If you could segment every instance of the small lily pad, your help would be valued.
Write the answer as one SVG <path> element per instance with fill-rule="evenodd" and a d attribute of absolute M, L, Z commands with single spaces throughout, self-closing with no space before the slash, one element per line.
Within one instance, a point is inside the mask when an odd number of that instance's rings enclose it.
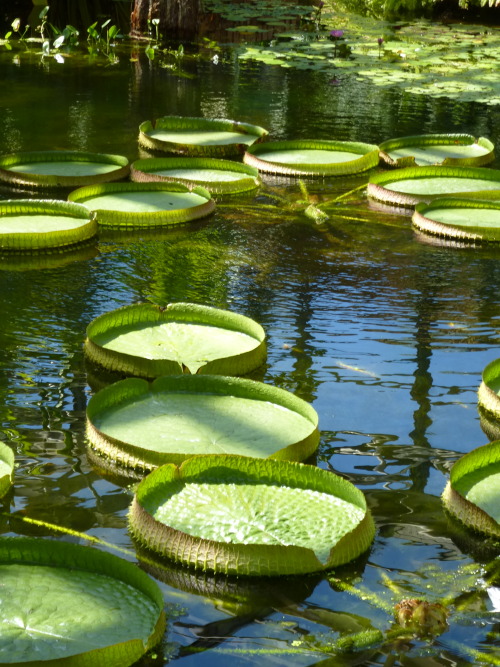
<path fill-rule="evenodd" d="M 324 570 L 355 559 L 369 547 L 374 535 L 374 525 L 363 494 L 349 482 L 328 471 L 304 464 L 273 460 L 221 455 L 193 457 L 187 460 L 178 468 L 171 464 L 164 465 L 149 474 L 137 487 L 130 513 L 130 529 L 137 542 L 159 555 L 203 570 L 251 576 L 297 574 Z"/>
<path fill-rule="evenodd" d="M 262 364 L 266 356 L 265 334 L 261 326 L 249 318 L 232 312 L 195 304 L 173 303 L 163 308 L 150 304 L 140 304 L 123 307 L 100 316 L 88 325 L 85 351 L 90 361 L 111 371 L 148 378 L 153 378 L 168 374 L 195 373 L 230 375 L 245 375 Z"/>
<path fill-rule="evenodd" d="M 244 162 L 263 172 L 296 176 L 338 176 L 358 173 L 377 166 L 379 162 L 378 146 L 351 142 L 320 141 L 306 140 L 295 140 L 297 141 L 266 142 L 248 149 L 244 156 Z"/>
<path fill-rule="evenodd" d="M 204 454 L 237 454 L 259 458 L 272 458 L 286 460 L 303 460 L 314 454 L 319 440 L 317 413 L 310 405 L 285 390 L 248 379 L 201 375 L 163 376 L 152 383 L 136 378 L 130 378 L 113 384 L 101 390 L 90 399 L 87 409 L 87 434 L 92 446 L 102 454 L 127 467 L 149 470 L 164 463 L 179 464 L 189 457 Z"/>
<path fill-rule="evenodd" d="M 478 403 L 481 408 L 492 415 L 494 419 L 500 421 L 500 359 L 494 359 L 483 369 L 482 376 L 482 380 L 478 392 Z"/>
<path fill-rule="evenodd" d="M 11 448 L 0 441 L 0 499 L 7 493 L 13 482 L 14 462 L 14 454 Z"/>
<path fill-rule="evenodd" d="M 460 458 L 453 466 L 450 472 L 450 479 L 443 494 L 443 500 L 450 513 L 471 529 L 496 538 L 500 538 L 500 441 L 495 441 L 475 449 Z"/>
<path fill-rule="evenodd" d="M 418 204 L 412 218 L 413 225 L 422 232 L 437 236 L 472 242 L 500 242 L 500 202 L 481 201 L 462 199 L 437 199 L 429 204 Z"/>
<path fill-rule="evenodd" d="M 105 552 L 92 548 L 69 543 L 29 538 L 0 538 L 0 607 L 2 614 L 0 629 L 0 664 L 46 665 L 50 667 L 68 667 L 81 665 L 126 667 L 134 663 L 160 641 L 165 629 L 165 615 L 163 611 L 163 596 L 157 584 L 132 563 Z"/>
<path fill-rule="evenodd" d="M 73 248 L 92 239 L 97 233 L 97 224 L 92 214 L 82 205 L 75 203 L 53 200 L 20 199 L 0 201 L 0 252 L 17 253 L 34 253 Z"/>
<path fill-rule="evenodd" d="M 35 152 L 16 153 L 0 156 L 0 179 L 16 186 L 34 189 L 42 189 L 74 187 L 120 180 L 126 178 L 129 173 L 129 160 L 123 156 L 70 151 L 39 151 Z"/>
<path fill-rule="evenodd" d="M 117 228 L 168 226 L 186 223 L 206 216 L 213 212 L 215 204 L 209 192 L 203 188 L 197 187 L 190 190 L 186 185 L 179 183 L 117 183 L 83 187 L 71 192 L 67 199 L 83 204 L 89 210 L 94 212 L 99 226 Z"/>
<path fill-rule="evenodd" d="M 158 119 L 154 122 L 146 121 L 140 125 L 139 143 L 146 149 L 195 156 L 229 157 L 243 153 L 249 145 L 260 140 L 268 134 L 267 130 L 257 126 L 246 123 L 223 119 L 216 119 L 194 118 L 174 116 L 166 116 Z"/>
<path fill-rule="evenodd" d="M 449 197 L 500 200 L 500 170 L 469 167 L 425 166 L 423 167 L 412 167 L 374 174 L 370 177 L 368 185 L 368 195 L 374 199 L 384 202 L 406 207 L 412 207 L 421 202 L 428 203 L 435 199 Z"/>
<path fill-rule="evenodd" d="M 404 137 L 385 141 L 380 144 L 380 157 L 386 164 L 396 167 L 404 167 L 432 165 L 463 166 L 483 166 L 492 162 L 495 158 L 493 144 L 488 139 L 481 137 L 476 140 L 472 135 L 462 134 L 433 134 Z"/>
<path fill-rule="evenodd" d="M 134 182 L 173 181 L 181 182 L 190 187 L 203 186 L 211 193 L 220 195 L 240 193 L 258 188 L 261 181 L 257 169 L 234 161 L 211 158 L 179 158 L 153 158 L 138 160 L 131 165 L 131 178 Z"/>

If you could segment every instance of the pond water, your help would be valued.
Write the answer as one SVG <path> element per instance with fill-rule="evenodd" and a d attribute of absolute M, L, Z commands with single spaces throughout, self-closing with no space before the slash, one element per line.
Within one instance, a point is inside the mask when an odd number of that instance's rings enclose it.
<path fill-rule="evenodd" d="M 462 454 L 488 441 L 477 412 L 477 391 L 484 366 L 500 355 L 500 248 L 493 246 L 461 248 L 430 243 L 413 233 L 409 216 L 369 204 L 363 188 L 367 175 L 307 182 L 311 198 L 320 201 L 360 188 L 328 210 L 329 219 L 318 225 L 290 204 L 302 197 L 297 181 L 265 177 L 262 191 L 220 203 L 211 217 L 179 228 L 150 234 L 104 234 L 95 246 L 70 255 L 56 255 L 30 262 L 1 262 L 0 395 L 1 438 L 16 451 L 15 489 L 1 504 L 0 534 L 49 536 L 84 542 L 29 521 L 47 522 L 82 532 L 125 550 L 124 558 L 136 558 L 126 527 L 132 487 L 103 473 L 86 455 L 85 407 L 97 383 L 86 372 L 82 349 L 87 323 L 104 312 L 129 303 L 188 301 L 233 310 L 258 320 L 268 335 L 268 361 L 253 377 L 289 390 L 312 404 L 318 412 L 321 437 L 317 465 L 344 475 L 365 493 L 378 529 L 372 549 L 355 563 L 329 575 L 263 583 L 197 576 L 185 571 L 151 571 L 161 583 L 170 620 L 163 647 L 139 664 L 226 665 L 482 665 L 474 650 L 493 656 L 499 645 L 500 621 L 485 590 L 480 590 L 481 565 L 497 555 L 450 522 L 440 500 L 452 463 Z M 220 52 L 217 63 L 209 57 L 182 61 L 182 72 L 149 62 L 139 48 L 118 53 L 118 63 L 68 54 L 61 63 L 33 48 L 0 50 L 0 154 L 25 150 L 68 149 L 121 154 L 132 160 L 143 155 L 137 145 L 139 123 L 167 114 L 237 119 L 267 128 L 272 139 L 312 138 L 360 141 L 377 144 L 393 137 L 432 132 L 467 132 L 500 143 L 499 108 L 417 96 L 348 79 L 333 83 L 327 75 L 268 66 L 251 61 L 239 62 L 230 50 Z M 392 617 L 369 596 L 374 593 L 390 605 L 405 597 L 456 597 L 464 590 L 462 610 L 452 606 L 448 631 L 434 640 L 395 641 L 354 655 L 328 656 L 328 647 L 341 633 L 392 626 Z M 354 583 L 362 596 L 343 591 L 337 580 Z M 2 185 L 1 198 L 27 196 Z"/>

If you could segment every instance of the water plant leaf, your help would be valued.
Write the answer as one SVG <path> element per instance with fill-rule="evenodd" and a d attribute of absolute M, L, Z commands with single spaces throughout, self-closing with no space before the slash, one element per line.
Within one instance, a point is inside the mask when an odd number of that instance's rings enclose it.
<path fill-rule="evenodd" d="M 495 421 L 500 421 L 500 359 L 494 359 L 483 369 L 482 376 L 482 380 L 478 392 L 478 403 L 480 408 L 486 412 L 487 416 L 492 416 Z"/>
<path fill-rule="evenodd" d="M 184 462 L 180 468 L 170 465 L 162 466 L 148 475 L 138 486 L 130 512 L 130 527 L 136 541 L 162 556 L 191 565 L 199 569 L 254 576 L 294 574 L 317 571 L 339 565 L 355 558 L 368 548 L 374 536 L 374 526 L 362 492 L 347 481 L 330 472 L 304 464 L 236 456 L 197 456 Z"/>
<path fill-rule="evenodd" d="M 422 232 L 448 238 L 458 239 L 464 241 L 479 242 L 483 241 L 496 242 L 500 241 L 500 202 L 481 201 L 462 199 L 443 199 L 435 200 L 429 204 L 418 204 L 412 218 L 413 225 Z"/>
<path fill-rule="evenodd" d="M 82 204 L 95 213 L 98 225 L 105 227 L 167 226 L 184 223 L 209 215 L 215 209 L 215 204 L 209 192 L 203 188 L 197 187 L 190 190 L 186 185 L 179 183 L 151 182 L 153 183 L 116 183 L 82 187 L 70 193 L 68 199 Z"/>
<path fill-rule="evenodd" d="M 272 458 L 288 460 L 304 460 L 313 454 L 317 447 L 319 439 L 317 414 L 311 406 L 289 392 L 266 384 L 245 379 L 203 375 L 164 376 L 151 384 L 142 379 L 130 378 L 113 384 L 101 390 L 90 399 L 87 409 L 87 434 L 92 445 L 104 455 L 129 467 L 150 469 L 167 462 L 180 463 L 188 457 L 203 454 L 238 454 L 260 458 Z"/>
<path fill-rule="evenodd" d="M 379 162 L 378 146 L 353 142 L 318 141 L 312 140 L 295 140 L 297 141 L 266 142 L 250 148 L 245 152 L 244 159 L 245 163 L 255 167 L 260 171 L 277 174 L 292 175 L 308 175 L 337 176 L 358 173 L 377 166 Z"/>
<path fill-rule="evenodd" d="M 131 166 L 131 179 L 135 182 L 172 181 L 184 183 L 190 187 L 195 187 L 201 185 L 213 194 L 233 194 L 256 189 L 261 183 L 258 170 L 250 166 L 232 161 L 212 158 L 184 158 L 152 158 L 137 160 Z"/>
<path fill-rule="evenodd" d="M 45 189 L 67 187 L 77 187 L 86 185 L 116 181 L 128 177 L 130 167 L 128 159 L 122 156 L 117 155 L 71 151 L 35 151 L 16 153 L 0 156 L 0 180 L 5 181 L 13 185 L 33 189 Z"/>
<path fill-rule="evenodd" d="M 13 483 L 14 461 L 14 454 L 11 448 L 0 441 L 0 498 L 5 495 Z"/>
<path fill-rule="evenodd" d="M 450 472 L 450 479 L 443 494 L 443 500 L 447 508 L 453 515 L 470 528 L 496 538 L 500 537 L 500 441 L 495 441 L 473 450 L 459 459 L 453 466 Z"/>
<path fill-rule="evenodd" d="M 462 134 L 434 134 L 426 135 L 403 137 L 382 142 L 379 146 L 381 159 L 391 166 L 403 167 L 432 165 L 434 164 L 470 166 L 484 166 L 494 160 L 494 146 L 488 139 L 481 137 L 476 140 L 472 135 Z"/>
<path fill-rule="evenodd" d="M 489 169 L 477 167 L 422 166 L 424 167 L 411 167 L 370 175 L 368 187 L 368 195 L 376 200 L 401 206 L 412 207 L 421 202 L 429 203 L 432 199 L 451 197 L 496 200 L 500 199 L 500 170 Z"/>
<path fill-rule="evenodd" d="M 259 366 L 266 357 L 265 333 L 259 324 L 242 315 L 228 311 L 195 304 L 173 303 L 165 307 L 148 304 L 126 306 L 102 315 L 88 325 L 85 346 L 86 354 L 91 361 L 112 371 L 149 378 L 185 372 L 227 375 L 244 375 Z"/>
<path fill-rule="evenodd" d="M 28 538 L 0 538 L 0 606 L 2 613 L 0 636 L 1 664 L 46 665 L 76 666 L 93 665 L 97 667 L 131 665 L 161 639 L 165 626 L 162 595 L 156 584 L 143 572 L 127 561 L 99 550 L 74 544 Z"/>
<path fill-rule="evenodd" d="M 228 157 L 243 153 L 250 144 L 261 140 L 269 133 L 264 128 L 241 122 L 223 119 L 212 119 L 172 116 L 166 116 L 152 121 L 144 121 L 139 128 L 139 144 L 149 150 L 196 156 Z"/>
<path fill-rule="evenodd" d="M 83 206 L 79 204 L 55 200 L 18 199 L 0 201 L 0 251 L 13 252 L 49 252 L 55 249 L 65 249 L 72 248 L 89 240 L 97 235 L 97 223 L 91 213 Z"/>

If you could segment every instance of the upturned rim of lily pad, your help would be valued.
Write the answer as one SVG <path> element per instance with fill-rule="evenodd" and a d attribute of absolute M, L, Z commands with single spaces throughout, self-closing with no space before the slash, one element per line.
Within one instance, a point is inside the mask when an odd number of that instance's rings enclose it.
<path fill-rule="evenodd" d="M 64 150 L 54 150 L 52 151 L 36 151 L 12 153 L 0 156 L 0 179 L 14 186 L 32 189 L 50 189 L 76 187 L 87 185 L 117 181 L 127 178 L 130 170 L 129 160 L 124 156 L 112 154 Z M 32 172 L 20 172 L 12 169 L 15 165 L 28 164 L 46 163 L 48 162 L 61 163 L 74 162 L 104 164 L 116 167 L 105 173 L 90 173 L 83 175 L 64 175 L 64 168 L 58 174 L 48 174 Z"/>
<path fill-rule="evenodd" d="M 500 421 L 500 398 L 496 386 L 500 389 L 500 358 L 496 358 L 489 362 L 483 369 L 481 381 L 478 391 L 478 401 L 479 407 L 490 415 L 495 419 Z"/>
<path fill-rule="evenodd" d="M 258 416 L 259 404 L 265 407 L 272 405 L 282 412 L 286 410 L 308 425 L 308 429 L 298 441 L 291 437 L 287 443 L 282 441 L 277 447 L 270 447 L 268 458 L 277 460 L 302 461 L 313 455 L 319 445 L 318 414 L 310 404 L 284 389 L 246 378 L 203 375 L 172 375 L 158 378 L 151 383 L 141 378 L 128 378 L 114 383 L 102 389 L 90 398 L 87 407 L 87 437 L 92 448 L 121 467 L 149 472 L 158 466 L 170 463 L 177 465 L 194 456 L 211 453 L 208 444 L 200 445 L 201 452 L 195 453 L 169 450 L 161 451 L 148 445 L 149 440 L 146 423 L 141 436 L 144 440 L 139 444 L 119 439 L 106 432 L 106 417 L 119 410 L 122 416 L 127 408 L 140 402 L 142 407 L 148 400 L 155 404 L 159 401 L 168 401 L 170 396 L 176 397 L 185 396 L 185 409 L 189 412 L 190 402 L 199 397 L 211 397 L 210 409 L 202 411 L 209 417 L 218 398 L 225 406 L 228 398 L 251 401 Z M 176 432 L 175 449 L 179 450 L 179 434 Z M 239 428 L 233 414 L 232 428 Z M 184 445 L 192 445 L 185 441 Z M 259 457 L 257 453 L 251 455 Z"/>
<path fill-rule="evenodd" d="M 421 203 L 416 205 L 412 218 L 412 223 L 414 227 L 424 233 L 443 238 L 453 239 L 458 241 L 474 243 L 489 242 L 500 242 L 500 202 L 460 198 L 438 198 L 427 204 Z M 450 222 L 443 222 L 435 220 L 427 214 L 443 209 L 468 209 L 472 212 L 482 210 L 498 211 L 498 228 L 483 226 L 472 216 L 470 226 L 454 224 Z"/>
<path fill-rule="evenodd" d="M 189 372 L 186 366 L 171 358 L 148 359 L 138 354 L 128 354 L 105 348 L 95 341 L 97 336 L 120 330 L 129 326 L 141 328 L 171 322 L 179 322 L 214 326 L 233 331 L 244 333 L 255 340 L 255 346 L 250 350 L 236 355 L 232 354 L 209 361 L 200 367 L 196 372 L 202 374 L 233 375 L 246 375 L 260 366 L 267 356 L 266 334 L 262 326 L 249 317 L 231 311 L 193 303 L 173 302 L 164 307 L 149 303 L 127 305 L 100 315 L 87 326 L 84 350 L 89 361 L 110 371 L 126 375 L 152 379 L 165 375 L 175 375 Z"/>
<path fill-rule="evenodd" d="M 159 467 L 142 480 L 137 487 L 129 514 L 129 527 L 133 538 L 140 546 L 167 560 L 185 564 L 195 569 L 244 576 L 279 576 L 310 573 L 330 569 L 356 559 L 370 547 L 375 534 L 375 526 L 363 493 L 349 481 L 329 471 L 302 463 L 226 455 L 204 455 L 188 459 L 179 467 L 169 463 Z M 287 544 L 240 541 L 207 539 L 170 526 L 153 515 L 164 502 L 175 496 L 185 487 L 205 486 L 209 491 L 227 485 L 230 489 L 256 487 L 271 488 L 281 494 L 287 494 L 289 490 L 300 495 L 301 508 L 309 508 L 309 494 L 331 497 L 330 510 L 340 501 L 356 509 L 360 515 L 349 528 L 345 525 L 336 538 L 330 536 L 331 541 L 328 553 L 320 555 L 316 552 L 317 545 L 303 546 L 292 536 Z M 286 532 L 289 519 L 279 522 Z M 255 499 L 261 496 L 254 488 L 250 495 Z M 239 518 L 231 513 L 225 517 L 231 521 Z M 310 517 L 310 521 L 318 521 L 321 517 Z M 249 499 L 245 507 L 251 506 L 253 501 Z M 338 506 L 336 512 L 342 512 Z"/>
<path fill-rule="evenodd" d="M 4 469 L 3 474 L 0 468 L 0 498 L 2 498 L 9 490 L 13 483 L 14 474 L 15 456 L 13 450 L 8 446 L 2 442 L 0 442 L 0 463 L 4 464 Z"/>
<path fill-rule="evenodd" d="M 58 217 L 62 219 L 73 218 L 77 221 L 82 221 L 78 225 L 65 228 L 63 223 L 60 229 L 46 231 L 42 226 L 39 231 L 24 230 L 21 219 L 15 231 L 0 233 L 0 254 L 6 253 L 33 253 L 60 252 L 65 250 L 76 249 L 90 241 L 97 235 L 98 229 L 95 217 L 88 209 L 80 204 L 61 200 L 35 199 L 16 199 L 0 201 L 0 229 L 3 218 L 20 216 L 19 218 L 42 216 L 49 216 L 56 221 Z"/>
<path fill-rule="evenodd" d="M 290 176 L 323 176 L 321 177 L 351 175 L 366 171 L 375 167 L 379 164 L 379 146 L 358 142 L 323 140 L 314 140 L 300 139 L 286 141 L 264 142 L 247 149 L 243 157 L 244 163 L 253 166 L 261 172 Z M 264 159 L 259 156 L 263 153 L 269 153 L 289 150 L 310 150 L 338 152 L 346 152 L 359 154 L 359 158 L 338 162 L 317 164 L 311 163 L 289 163 L 273 161 L 268 158 Z"/>
<path fill-rule="evenodd" d="M 130 177 L 133 182 L 181 182 L 191 188 L 200 186 L 204 187 L 213 195 L 225 195 L 236 194 L 257 189 L 261 183 L 261 179 L 258 170 L 248 165 L 235 161 L 206 157 L 169 157 L 165 158 L 146 158 L 137 160 L 132 163 Z M 155 173 L 162 170 L 173 170 L 176 169 L 230 171 L 241 175 L 240 178 L 231 181 L 211 180 L 201 176 L 197 179 L 195 174 L 188 178 L 176 176 L 171 176 Z"/>
<path fill-rule="evenodd" d="M 226 144 L 205 145 L 194 142 L 190 144 L 159 139 L 149 135 L 155 130 L 190 130 L 197 131 L 202 130 L 211 131 L 234 132 L 236 136 L 241 133 L 253 137 L 251 144 L 260 141 L 269 134 L 267 130 L 259 126 L 248 123 L 226 119 L 195 117 L 189 117 L 170 115 L 142 122 L 139 127 L 139 144 L 148 150 L 179 154 L 189 156 L 209 156 L 222 158 L 239 155 L 245 152 L 249 144 L 236 142 Z"/>
<path fill-rule="evenodd" d="M 200 186 L 190 189 L 187 185 L 177 182 L 161 182 L 141 183 L 121 182 L 87 186 L 72 191 L 68 196 L 69 201 L 80 203 L 95 213 L 98 226 L 105 228 L 118 229 L 128 229 L 142 227 L 164 227 L 187 223 L 210 215 L 215 210 L 215 202 L 210 193 L 204 188 Z M 86 203 L 90 200 L 117 194 L 134 194 L 132 193 L 145 194 L 151 193 L 152 197 L 162 194 L 181 194 L 196 195 L 204 201 L 189 207 L 164 209 L 153 211 L 132 211 L 109 208 L 103 203 L 101 209 L 98 204 L 90 206 Z"/>
<path fill-rule="evenodd" d="M 394 159 L 390 154 L 391 150 L 402 148 L 460 145 L 461 146 L 471 146 L 476 145 L 487 150 L 482 155 L 474 156 L 454 157 L 450 156 L 434 162 L 435 165 L 452 166 L 483 166 L 495 161 L 494 144 L 488 139 L 484 137 L 476 138 L 472 135 L 464 133 L 456 134 L 433 134 L 413 135 L 386 140 L 379 145 L 381 160 L 388 166 L 401 168 L 418 166 L 415 156 L 405 156 Z"/>
<path fill-rule="evenodd" d="M 496 539 L 500 538 L 500 525 L 497 520 L 477 504 L 467 499 L 461 491 L 457 489 L 461 482 L 469 475 L 491 465 L 500 464 L 500 441 L 493 441 L 472 450 L 458 459 L 450 469 L 450 476 L 442 495 L 443 504 L 453 517 L 472 530 Z M 500 490 L 498 496 L 500 500 Z"/>
<path fill-rule="evenodd" d="M 432 166 L 410 167 L 380 172 L 370 175 L 367 189 L 367 193 L 370 198 L 386 204 L 390 204 L 406 208 L 413 208 L 420 203 L 427 203 L 440 198 L 463 198 L 479 200 L 491 200 L 500 199 L 500 170 L 482 167 L 442 166 Z M 498 182 L 498 189 L 491 190 L 425 194 L 399 192 L 390 188 L 390 184 L 404 180 L 415 180 L 435 177 L 440 178 L 466 178 Z"/>
<path fill-rule="evenodd" d="M 111 644 L 86 651 L 40 661 L 37 655 L 33 655 L 33 659 L 22 663 L 28 667 L 35 667 L 41 664 L 48 667 L 107 667 L 112 663 L 126 667 L 135 663 L 149 650 L 158 644 L 165 632 L 166 624 L 163 595 L 158 585 L 153 579 L 134 564 L 115 555 L 92 547 L 57 540 L 26 537 L 1 537 L 0 538 L 0 565 L 13 565 L 40 566 L 67 571 L 70 577 L 72 572 L 78 571 L 101 575 L 131 587 L 139 594 L 148 599 L 156 609 L 155 618 L 148 638 L 135 638 L 116 644 Z M 20 663 L 5 662 L 0 659 L 0 664 L 7 665 Z M 50 597 L 50 591 L 45 594 Z M 75 627 L 78 632 L 77 623 Z"/>

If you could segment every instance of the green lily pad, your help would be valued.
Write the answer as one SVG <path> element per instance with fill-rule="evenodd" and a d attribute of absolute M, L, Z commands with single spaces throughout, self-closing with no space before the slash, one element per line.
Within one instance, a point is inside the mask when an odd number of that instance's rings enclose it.
<path fill-rule="evenodd" d="M 500 242 L 500 202 L 481 201 L 462 199 L 437 199 L 429 204 L 418 204 L 412 218 L 413 225 L 422 232 L 442 237 L 474 242 Z"/>
<path fill-rule="evenodd" d="M 297 574 L 324 570 L 352 560 L 368 549 L 374 535 L 374 525 L 363 494 L 349 482 L 330 472 L 308 465 L 274 460 L 220 455 L 195 457 L 187 460 L 178 468 L 172 464 L 163 465 L 148 475 L 137 487 L 129 517 L 130 529 L 137 542 L 163 557 L 190 565 L 197 569 L 252 576 Z"/>
<path fill-rule="evenodd" d="M 214 210 L 215 204 L 209 192 L 203 188 L 197 187 L 190 190 L 186 185 L 179 183 L 117 183 L 83 187 L 71 192 L 67 199 L 81 204 L 95 213 L 98 225 L 105 227 L 115 227 L 122 228 L 156 226 L 168 226 L 184 223 L 207 216 Z"/>
<path fill-rule="evenodd" d="M 88 547 L 56 541 L 27 538 L 0 538 L 0 607 L 3 613 L 0 628 L 0 665 L 45 665 L 49 667 L 93 666 L 98 667 L 125 667 L 134 663 L 160 640 L 165 630 L 162 593 L 156 584 L 135 565 L 113 555 Z"/>
<path fill-rule="evenodd" d="M 376 200 L 405 207 L 412 207 L 421 202 L 428 203 L 434 199 L 451 197 L 496 200 L 500 200 L 500 170 L 469 167 L 425 166 L 423 167 L 411 167 L 372 175 L 369 180 L 368 187 L 368 195 Z"/>
<path fill-rule="evenodd" d="M 233 156 L 243 153 L 248 146 L 261 139 L 269 133 L 260 127 L 246 123 L 223 119 L 216 119 L 194 118 L 174 116 L 166 116 L 158 119 L 154 122 L 146 121 L 140 125 L 139 143 L 146 149 L 195 156 L 211 156 L 226 157 Z"/>
<path fill-rule="evenodd" d="M 34 189 L 45 189 L 67 187 L 74 187 L 120 180 L 126 178 L 129 173 L 129 160 L 123 156 L 69 151 L 40 151 L 34 152 L 17 153 L 0 156 L 0 180 L 8 182 L 12 185 Z"/>
<path fill-rule="evenodd" d="M 101 390 L 90 399 L 87 409 L 87 434 L 92 446 L 103 454 L 127 467 L 149 470 L 164 463 L 180 464 L 189 457 L 204 454 L 237 454 L 259 458 L 272 458 L 286 460 L 303 460 L 314 454 L 319 440 L 317 413 L 310 405 L 284 390 L 247 379 L 202 375 L 163 376 L 150 384 L 145 380 L 130 378 L 113 384 Z"/>
<path fill-rule="evenodd" d="M 255 189 L 260 185 L 261 181 L 257 169 L 233 161 L 210 158 L 191 158 L 154 158 L 138 160 L 131 165 L 131 178 L 134 182 L 175 181 L 184 183 L 190 187 L 203 186 L 211 193 L 220 195 L 240 193 Z"/>
<path fill-rule="evenodd" d="M 170 374 L 195 373 L 226 375 L 245 375 L 262 364 L 266 356 L 265 334 L 261 326 L 249 318 L 231 312 L 194 304 L 172 303 L 164 308 L 150 304 L 139 304 L 124 307 L 97 317 L 88 327 L 85 351 L 89 360 L 109 370 L 139 377 L 152 378 Z"/>
<path fill-rule="evenodd" d="M 458 165 L 465 166 L 483 166 L 492 162 L 495 158 L 493 145 L 488 139 L 481 137 L 476 140 L 472 135 L 462 134 L 435 134 L 431 135 L 410 136 L 385 141 L 380 144 L 380 158 L 390 166 L 405 167 L 431 165 L 438 164 L 452 166 Z"/>
<path fill-rule="evenodd" d="M 337 176 L 358 173 L 377 166 L 379 162 L 378 146 L 351 142 L 296 140 L 297 141 L 268 142 L 257 145 L 247 150 L 244 156 L 244 162 L 256 168 L 260 171 L 276 174 L 318 176 Z"/>
<path fill-rule="evenodd" d="M 443 500 L 449 512 L 467 526 L 472 529 L 496 538 L 500 538 L 500 441 L 495 441 L 473 450 L 459 459 L 453 466 L 450 472 L 450 479 L 443 494 Z"/>
<path fill-rule="evenodd" d="M 45 200 L 21 199 L 0 201 L 0 252 L 47 252 L 75 247 L 79 244 L 86 242 L 97 235 L 97 223 L 91 213 L 83 206 L 79 204 L 54 200 Z"/>
<path fill-rule="evenodd" d="M 500 359 L 495 359 L 488 364 L 483 370 L 482 375 L 482 380 L 478 390 L 478 403 L 481 408 L 492 415 L 495 419 L 500 421 Z"/>
<path fill-rule="evenodd" d="M 0 443 L 0 498 L 5 495 L 13 483 L 14 461 L 14 454 L 11 448 L 1 442 Z"/>

